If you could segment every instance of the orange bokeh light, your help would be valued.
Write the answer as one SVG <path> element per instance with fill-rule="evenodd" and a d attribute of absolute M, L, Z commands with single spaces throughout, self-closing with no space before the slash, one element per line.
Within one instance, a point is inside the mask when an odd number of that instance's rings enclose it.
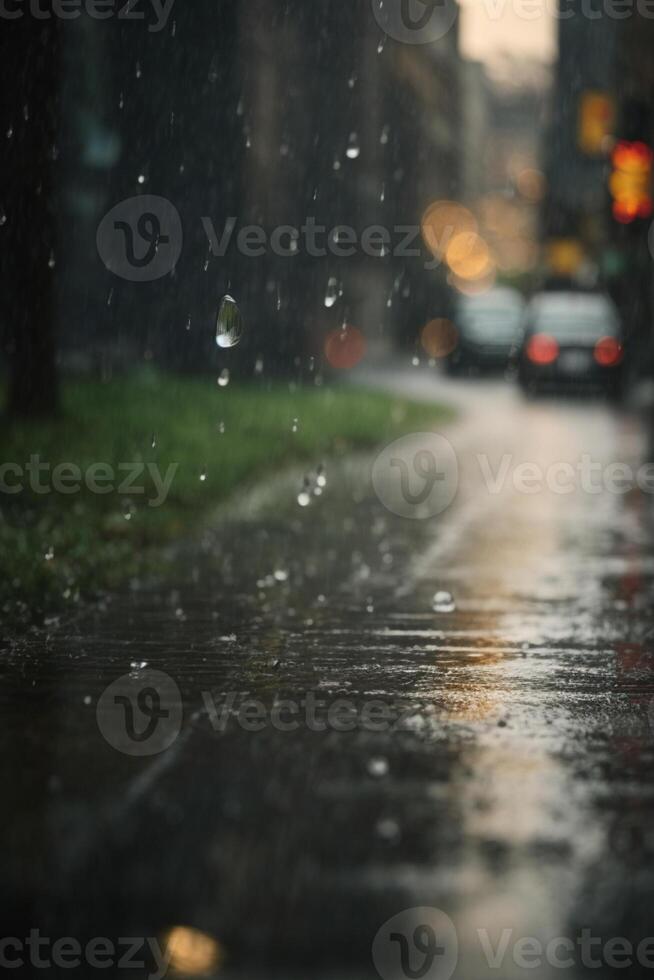
<path fill-rule="evenodd" d="M 488 276 L 494 266 L 490 251 L 486 243 L 478 234 L 465 232 L 455 236 L 451 241 L 446 252 L 446 260 L 451 270 L 456 276 L 464 280 L 476 280 Z"/>
<path fill-rule="evenodd" d="M 458 343 L 458 331 L 452 322 L 444 318 L 437 318 L 430 321 L 423 327 L 420 337 L 422 346 L 428 355 L 433 358 L 444 358 L 455 349 Z"/>
<path fill-rule="evenodd" d="M 421 224 L 422 236 L 426 246 L 435 257 L 443 258 L 452 240 L 458 235 L 476 233 L 478 228 L 477 221 L 469 210 L 456 202 L 443 200 L 432 203 L 425 211 L 422 217 Z"/>

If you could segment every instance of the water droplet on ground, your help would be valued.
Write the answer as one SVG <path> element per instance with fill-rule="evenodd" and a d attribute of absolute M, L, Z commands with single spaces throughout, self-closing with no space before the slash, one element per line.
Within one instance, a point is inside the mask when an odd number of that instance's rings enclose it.
<path fill-rule="evenodd" d="M 432 608 L 435 613 L 450 613 L 456 611 L 456 604 L 452 595 L 450 592 L 444 590 L 436 592 L 432 600 Z"/>
<path fill-rule="evenodd" d="M 375 778 L 381 778 L 387 775 L 389 771 L 389 765 L 387 760 L 383 757 L 374 757 L 369 760 L 367 765 L 368 773 Z"/>

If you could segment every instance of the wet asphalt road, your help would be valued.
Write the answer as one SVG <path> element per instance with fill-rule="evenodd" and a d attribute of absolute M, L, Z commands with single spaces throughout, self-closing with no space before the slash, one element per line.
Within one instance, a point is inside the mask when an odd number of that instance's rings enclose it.
<path fill-rule="evenodd" d="M 654 934 L 654 611 L 654 498 L 639 491 L 590 493 L 577 483 L 572 493 L 524 492 L 513 478 L 519 463 L 576 464 L 587 453 L 601 470 L 618 461 L 637 469 L 647 452 L 638 416 L 591 400 L 526 402 L 503 381 L 452 382 L 424 370 L 358 379 L 458 405 L 462 415 L 445 433 L 459 460 L 458 489 L 451 507 L 422 521 L 397 517 L 373 493 L 369 457 L 329 462 L 325 490 L 306 509 L 297 505 L 298 473 L 282 476 L 218 517 L 200 544 L 180 552 L 175 588 L 133 588 L 84 618 L 8 644 L 3 652 L 1 753 L 4 769 L 5 935 L 22 936 L 35 926 L 50 937 L 160 937 L 173 926 L 199 929 L 216 943 L 178 961 L 190 977 L 213 962 L 223 976 L 367 976 L 447 978 L 652 975 L 645 953 L 620 969 L 603 944 L 621 936 L 635 945 Z M 169 748 L 140 758 L 109 745 L 125 740 L 126 710 L 102 694 L 119 677 L 124 698 L 149 686 L 162 700 L 141 703 L 171 711 L 165 719 L 145 714 Z M 372 940 L 389 917 L 422 906 L 446 912 L 458 939 L 436 918 L 441 951 L 425 971 L 412 929 L 437 913 L 409 913 L 399 922 L 410 948 L 409 973 L 399 966 L 400 941 L 380 938 L 373 963 Z M 514 944 L 522 937 L 565 940 L 534 968 L 526 969 Z M 500 966 L 487 959 L 505 930 L 512 930 Z M 578 941 L 585 929 L 601 939 L 589 959 Z M 104 976 L 146 976 L 150 969 L 98 970 Z M 175 686 L 169 699 L 153 671 L 163 671 Z M 506 466 L 504 486 L 489 489 L 488 478 Z M 95 975 L 90 966 L 61 975 Z"/>

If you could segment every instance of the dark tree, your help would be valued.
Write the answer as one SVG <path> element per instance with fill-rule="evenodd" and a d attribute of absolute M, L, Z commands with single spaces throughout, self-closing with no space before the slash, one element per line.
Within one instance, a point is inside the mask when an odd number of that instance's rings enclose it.
<path fill-rule="evenodd" d="M 57 254 L 56 237 L 55 177 L 61 81 L 59 24 L 57 18 L 37 19 L 26 6 L 18 9 L 21 17 L 4 21 L 0 38 L 0 208 L 0 322 L 9 368 L 8 414 L 17 417 L 51 416 L 58 408 L 55 332 L 56 301 L 55 284 Z"/>

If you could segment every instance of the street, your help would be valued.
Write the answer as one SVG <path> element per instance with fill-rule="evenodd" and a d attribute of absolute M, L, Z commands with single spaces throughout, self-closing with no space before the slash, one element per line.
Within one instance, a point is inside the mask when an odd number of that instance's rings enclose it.
<path fill-rule="evenodd" d="M 396 516 L 372 489 L 374 455 L 328 461 L 309 506 L 299 506 L 297 471 L 244 493 L 178 556 L 178 582 L 164 587 L 137 582 L 100 608 L 4 645 L 2 750 L 7 788 L 19 815 L 10 828 L 5 935 L 20 936 L 36 922 L 46 936 L 166 937 L 173 928 L 199 930 L 208 942 L 174 965 L 182 975 L 257 976 L 261 965 L 284 976 L 393 976 L 539 978 L 564 975 L 610 975 L 619 958 L 603 944 L 621 937 L 634 946 L 629 976 L 649 974 L 640 942 L 653 934 L 650 903 L 654 884 L 654 552 L 652 497 L 609 466 L 622 462 L 636 475 L 647 454 L 644 434 L 636 412 L 587 399 L 527 401 L 503 379 L 451 380 L 423 367 L 358 373 L 356 381 L 456 406 L 458 418 L 444 432 L 458 459 L 458 487 L 451 505 L 424 520 Z M 418 934 L 406 933 L 414 973 L 387 966 L 372 942 L 386 921 L 409 909 L 438 909 L 453 922 L 459 951 L 421 973 Z M 154 755 L 135 755 L 149 744 L 125 736 L 130 698 L 135 728 L 163 726 L 165 742 Z M 525 957 L 514 945 L 529 936 L 550 953 Z M 580 940 L 585 929 L 600 939 L 589 953 Z M 102 693 L 121 677 L 118 701 Z M 423 922 L 427 913 L 410 913 L 400 921 Z M 582 457 L 591 457 L 594 469 L 580 473 Z M 524 462 L 538 465 L 525 484 Z M 571 492 L 554 491 L 571 478 Z M 150 702 L 133 693 L 148 687 Z M 139 967 L 120 976 L 147 975 Z"/>

